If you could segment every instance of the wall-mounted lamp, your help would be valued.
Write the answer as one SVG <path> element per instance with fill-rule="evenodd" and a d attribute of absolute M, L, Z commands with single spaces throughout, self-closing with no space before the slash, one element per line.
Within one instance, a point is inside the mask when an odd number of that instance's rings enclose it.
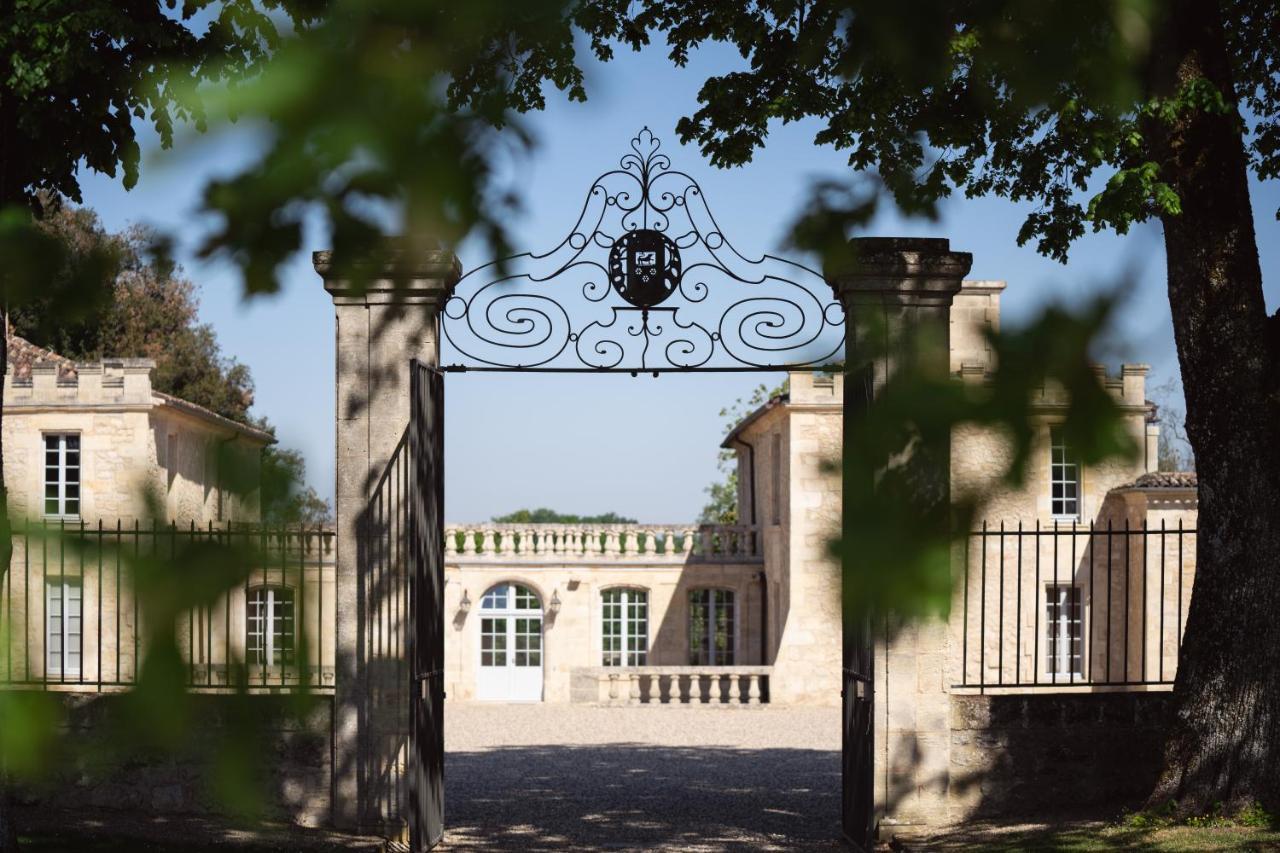
<path fill-rule="evenodd" d="M 558 613 L 561 607 L 561 601 L 558 595 L 558 590 L 553 590 L 553 593 L 549 603 L 549 611 L 552 615 Z"/>
<path fill-rule="evenodd" d="M 472 603 L 469 597 L 468 591 L 464 588 L 463 596 L 459 603 L 459 612 L 464 613 L 469 612 Z"/>

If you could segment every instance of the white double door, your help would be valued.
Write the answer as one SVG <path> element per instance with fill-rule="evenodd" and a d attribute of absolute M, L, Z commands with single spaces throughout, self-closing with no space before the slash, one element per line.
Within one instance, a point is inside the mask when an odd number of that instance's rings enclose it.
<path fill-rule="evenodd" d="M 480 638 L 480 658 L 478 670 L 477 699 L 490 701 L 537 702 L 542 700 L 543 680 L 543 622 L 540 599 L 532 590 L 517 584 L 502 584 L 489 590 L 482 599 L 479 622 Z"/>

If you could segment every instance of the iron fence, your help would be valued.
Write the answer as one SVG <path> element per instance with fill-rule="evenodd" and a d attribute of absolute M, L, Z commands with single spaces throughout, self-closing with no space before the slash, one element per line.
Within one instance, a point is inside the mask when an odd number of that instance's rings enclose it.
<path fill-rule="evenodd" d="M 330 530 L 237 524 L 197 525 L 18 521 L 13 534 L 14 552 L 0 592 L 1 642 L 0 683 L 11 686 L 98 690 L 127 687 L 136 682 L 147 653 L 148 637 L 171 630 L 183 659 L 188 687 L 217 690 L 247 687 L 251 689 L 332 688 L 334 679 L 335 537 Z M 198 606 L 174 608 L 174 601 L 199 600 Z"/>
<path fill-rule="evenodd" d="M 1195 568 L 1196 528 L 1163 520 L 1158 527 L 1126 520 L 1087 525 L 984 525 L 971 533 L 964 547 L 963 578 L 956 594 L 962 615 L 957 688 L 1054 688 L 1101 686 L 1136 688 L 1171 685 L 1175 679 Z"/>

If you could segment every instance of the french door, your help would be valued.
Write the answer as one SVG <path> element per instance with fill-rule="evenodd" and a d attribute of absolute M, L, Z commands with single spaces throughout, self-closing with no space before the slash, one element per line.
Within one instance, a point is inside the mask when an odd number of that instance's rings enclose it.
<path fill-rule="evenodd" d="M 480 658 L 478 670 L 477 699 L 490 701 L 541 702 L 543 682 L 542 609 L 540 598 L 534 591 L 520 584 L 504 583 L 488 589 L 481 601 L 479 625 L 480 637 Z"/>

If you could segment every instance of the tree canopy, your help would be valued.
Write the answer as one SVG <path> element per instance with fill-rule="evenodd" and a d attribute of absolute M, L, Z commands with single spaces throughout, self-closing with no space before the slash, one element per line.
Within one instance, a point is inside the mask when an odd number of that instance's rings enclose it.
<path fill-rule="evenodd" d="M 239 422 L 250 424 L 274 433 L 274 428 L 265 418 L 252 415 L 253 383 L 249 367 L 223 354 L 212 325 L 198 321 L 198 288 L 157 248 L 156 235 L 135 225 L 120 233 L 108 232 L 91 209 L 51 201 L 46 195 L 42 197 L 45 213 L 38 226 L 65 248 L 65 268 L 80 268 L 88 257 L 110 258 L 106 276 L 90 301 L 94 308 L 69 318 L 61 315 L 52 303 L 56 297 L 42 297 L 14 306 L 9 316 L 15 333 L 75 361 L 92 361 L 107 357 L 148 358 L 156 361 L 152 387 Z M 332 509 L 306 482 L 306 462 L 298 451 L 271 446 L 264 451 L 261 477 L 263 521 L 274 523 L 330 524 Z"/>
<path fill-rule="evenodd" d="M 0 106 L 0 207 L 15 205 L 41 210 L 41 192 L 81 201 L 80 169 L 85 168 L 113 177 L 119 175 L 126 189 L 137 183 L 141 160 L 140 133 L 155 132 L 164 148 L 172 145 L 180 124 L 205 125 L 200 86 L 232 87 L 259 71 L 262 63 L 279 44 L 283 33 L 303 29 L 328 5 L 317 0 L 193 0 L 177 4 L 160 0 L 124 4 L 107 0 L 14 0 L 5 12 L 5 26 L 0 28 L 0 55 L 5 56 Z"/>
<path fill-rule="evenodd" d="M 637 519 L 622 516 L 614 512 L 591 515 L 581 515 L 566 513 L 543 507 L 534 509 L 521 509 L 495 517 L 491 520 L 496 523 L 512 524 L 527 523 L 596 524 L 635 524 Z"/>
<path fill-rule="evenodd" d="M 51 206 L 51 210 L 41 221 L 39 226 L 64 244 L 72 256 L 99 252 L 114 259 L 111 274 L 102 284 L 93 311 L 51 324 L 47 320 L 56 314 L 47 297 L 14 306 L 9 314 L 15 333 L 78 362 L 111 357 L 151 358 L 157 363 L 152 379 L 155 388 L 237 421 L 249 423 L 254 387 L 248 367 L 222 353 L 212 326 L 199 322 L 197 287 L 155 248 L 154 235 L 136 225 L 119 234 L 106 231 L 92 209 L 67 205 Z"/>

